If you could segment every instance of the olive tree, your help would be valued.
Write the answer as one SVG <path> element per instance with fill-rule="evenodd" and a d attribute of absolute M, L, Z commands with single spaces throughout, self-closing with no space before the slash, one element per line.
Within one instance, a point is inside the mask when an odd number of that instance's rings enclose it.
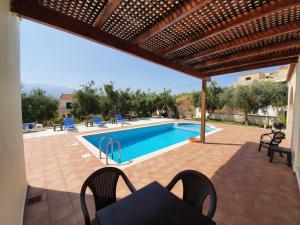
<path fill-rule="evenodd" d="M 58 101 L 52 97 L 48 95 L 47 96 L 45 91 L 39 88 L 35 88 L 37 89 L 34 89 L 28 93 L 27 92 L 23 92 L 21 96 L 22 102 L 22 114 L 23 122 L 36 122 L 41 123 L 45 125 L 47 125 L 51 119 L 52 119 L 57 115 Z"/>

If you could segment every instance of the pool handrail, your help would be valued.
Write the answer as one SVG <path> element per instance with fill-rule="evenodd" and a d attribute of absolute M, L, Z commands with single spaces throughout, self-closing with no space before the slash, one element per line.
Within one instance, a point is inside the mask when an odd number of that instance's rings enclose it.
<path fill-rule="evenodd" d="M 114 145 L 112 144 L 117 143 L 118 147 L 119 161 L 120 164 L 121 162 L 121 146 L 120 141 L 116 140 L 112 140 L 110 141 L 109 141 L 106 147 L 106 165 L 108 165 L 108 152 L 109 146 L 111 146 L 112 158 L 113 160 L 114 156 Z"/>
<path fill-rule="evenodd" d="M 99 158 L 101 159 L 102 145 L 102 141 L 106 139 L 109 139 L 109 142 L 108 143 L 113 140 L 110 136 L 106 135 L 102 137 L 101 138 L 99 142 L 99 151 L 100 149 Z"/>

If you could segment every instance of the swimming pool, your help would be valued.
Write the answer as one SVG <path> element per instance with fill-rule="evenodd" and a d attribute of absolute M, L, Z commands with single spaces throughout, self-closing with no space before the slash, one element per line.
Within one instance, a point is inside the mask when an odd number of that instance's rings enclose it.
<path fill-rule="evenodd" d="M 189 138 L 199 136 L 200 125 L 195 123 L 167 123 L 169 124 L 156 125 L 144 127 L 122 130 L 118 131 L 108 132 L 82 136 L 82 137 L 96 148 L 99 149 L 99 143 L 102 137 L 107 136 L 111 137 L 114 140 L 119 140 L 121 147 L 121 158 L 119 158 L 117 147 L 115 144 L 113 152 L 109 151 L 108 157 L 113 160 L 118 164 L 130 161 L 137 158 L 144 156 L 151 153 L 165 148 L 185 141 Z M 101 144 L 102 148 L 103 156 L 105 156 L 106 146 L 109 141 L 110 140 L 106 139 Z M 212 132 L 216 130 L 216 128 L 210 125 L 206 125 L 206 133 Z"/>

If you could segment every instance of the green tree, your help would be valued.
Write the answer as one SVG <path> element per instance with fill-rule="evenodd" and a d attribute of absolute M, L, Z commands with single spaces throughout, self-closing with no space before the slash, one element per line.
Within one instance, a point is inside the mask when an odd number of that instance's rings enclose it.
<path fill-rule="evenodd" d="M 178 116 L 178 112 L 176 103 L 176 99 L 175 97 L 171 95 L 171 90 L 169 90 L 163 92 L 158 95 L 157 102 L 158 109 L 161 115 L 165 115 L 167 116 L 169 110 L 172 110 L 176 116 L 177 118 Z"/>
<path fill-rule="evenodd" d="M 206 105 L 209 116 L 217 109 L 219 109 L 223 107 L 224 106 L 224 102 L 223 102 L 221 97 L 223 93 L 223 89 L 219 86 L 218 85 L 216 81 L 211 81 L 213 82 L 210 82 L 207 88 L 207 96 Z"/>
<path fill-rule="evenodd" d="M 74 101 L 72 107 L 72 114 L 76 117 L 80 119 L 86 118 L 87 117 L 92 114 L 97 114 L 101 113 L 101 108 L 99 94 L 99 90 L 93 86 L 95 86 L 95 84 L 93 80 L 86 85 L 81 85 L 81 89 L 80 89 L 75 92 Z"/>
<path fill-rule="evenodd" d="M 131 110 L 132 112 L 132 101 L 133 95 L 128 87 L 127 89 L 123 90 L 119 90 L 119 94 L 118 109 L 121 114 L 128 114 Z"/>
<path fill-rule="evenodd" d="M 252 87 L 247 85 L 243 86 L 239 85 L 234 89 L 233 98 L 233 104 L 235 107 L 243 112 L 245 119 L 245 124 L 248 124 L 248 114 L 257 112 L 260 107 L 259 102 L 259 98 L 254 92 Z"/>
<path fill-rule="evenodd" d="M 158 110 L 157 101 L 158 103 L 158 97 L 155 93 L 151 92 L 148 92 L 146 95 L 146 105 L 148 112 L 147 114 L 150 116 L 157 110 Z"/>
<path fill-rule="evenodd" d="M 50 96 L 46 95 L 45 91 L 39 88 L 35 89 L 34 89 L 28 93 L 24 92 L 23 92 L 21 96 L 22 100 L 22 112 L 23 122 L 36 122 L 44 124 L 42 125 L 46 125 L 50 122 L 48 121 L 52 119 L 57 115 L 57 110 L 58 104 L 57 100 L 56 100 Z"/>
<path fill-rule="evenodd" d="M 191 103 L 195 108 L 198 107 L 202 106 L 201 105 L 201 97 L 200 92 L 193 92 L 192 94 Z"/>
<path fill-rule="evenodd" d="M 216 81 L 211 81 L 213 82 L 210 82 L 207 88 L 206 103 L 206 107 L 209 114 L 209 115 L 213 113 L 216 109 L 220 109 L 224 106 L 224 102 L 222 98 L 223 92 L 224 92 L 223 88 L 220 87 Z M 201 107 L 201 92 L 194 92 L 193 94 L 192 92 L 191 104 L 195 107 Z"/>
<path fill-rule="evenodd" d="M 148 116 L 147 102 L 146 93 L 140 90 L 136 90 L 134 94 L 132 100 L 132 105 L 135 112 L 138 117 L 144 117 Z"/>
<path fill-rule="evenodd" d="M 254 82 L 251 86 L 255 94 L 258 96 L 259 100 L 259 104 L 260 108 L 264 110 L 265 109 L 270 106 L 277 107 L 281 107 L 287 105 L 288 97 L 288 89 L 287 84 L 283 83 L 277 83 L 273 81 L 264 81 L 260 82 Z"/>
<path fill-rule="evenodd" d="M 108 84 L 104 84 L 103 87 L 104 92 L 107 99 L 107 103 L 110 109 L 109 112 L 109 114 L 114 115 L 120 112 L 120 95 L 118 91 L 114 89 L 114 85 L 112 82 Z"/>

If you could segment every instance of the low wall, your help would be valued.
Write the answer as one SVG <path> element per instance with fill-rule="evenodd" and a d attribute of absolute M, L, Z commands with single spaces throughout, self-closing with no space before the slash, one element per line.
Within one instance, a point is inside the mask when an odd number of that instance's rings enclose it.
<path fill-rule="evenodd" d="M 272 126 L 274 122 L 278 122 L 278 118 L 277 117 L 267 116 L 249 115 L 248 114 L 248 119 L 250 124 L 253 124 L 261 126 L 268 125 L 266 126 L 270 127 Z M 211 120 L 212 119 L 224 121 L 227 121 L 243 123 L 245 118 L 244 115 L 238 114 L 228 114 L 214 113 L 210 115 Z"/>

